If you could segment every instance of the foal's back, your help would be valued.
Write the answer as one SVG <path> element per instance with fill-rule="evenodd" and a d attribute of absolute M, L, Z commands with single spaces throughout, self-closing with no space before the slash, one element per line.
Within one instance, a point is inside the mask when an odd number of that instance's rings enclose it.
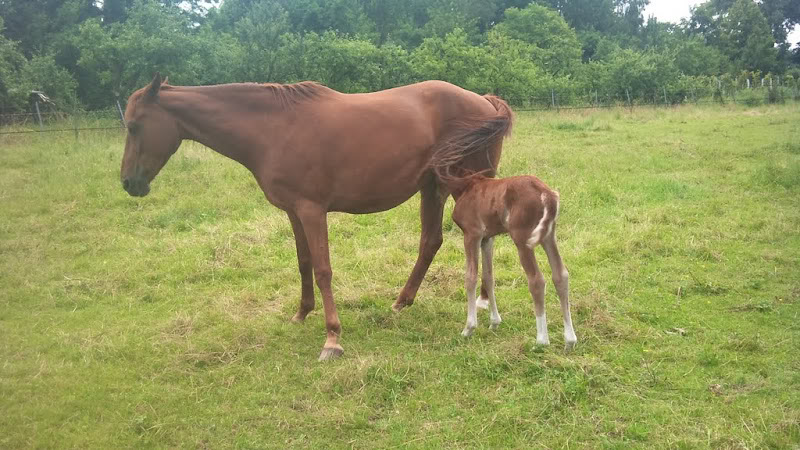
<path fill-rule="evenodd" d="M 544 235 L 551 232 L 558 211 L 559 194 L 535 176 L 524 175 L 500 179 L 477 177 L 467 182 L 458 199 L 452 215 L 453 219 L 462 230 L 478 234 L 482 237 L 489 237 L 508 232 L 514 241 L 521 239 L 528 242 L 540 224 L 538 238 L 528 244 L 529 248 L 539 242 Z"/>

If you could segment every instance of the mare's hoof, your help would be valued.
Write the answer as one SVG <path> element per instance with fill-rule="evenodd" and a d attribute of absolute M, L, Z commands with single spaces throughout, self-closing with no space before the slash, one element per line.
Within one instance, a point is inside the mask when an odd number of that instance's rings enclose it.
<path fill-rule="evenodd" d="M 484 309 L 488 309 L 489 304 L 488 299 L 486 299 L 482 297 L 481 297 L 477 299 L 476 304 L 477 308 Z"/>
<path fill-rule="evenodd" d="M 564 351 L 567 352 L 571 352 L 574 348 L 576 344 L 576 341 L 566 341 L 565 344 Z"/>
<path fill-rule="evenodd" d="M 399 312 L 404 308 L 411 305 L 405 303 L 395 302 L 391 307 L 394 312 Z"/>
<path fill-rule="evenodd" d="M 304 323 L 305 317 L 302 317 L 298 314 L 297 314 L 291 318 L 290 321 L 291 322 L 296 324 L 300 324 Z"/>
<path fill-rule="evenodd" d="M 462 331 L 461 335 L 466 338 L 471 336 L 473 333 L 475 328 L 466 328 Z"/>
<path fill-rule="evenodd" d="M 337 345 L 333 347 L 324 347 L 317 361 L 324 361 L 336 359 L 342 355 L 344 351 L 340 345 Z"/>
<path fill-rule="evenodd" d="M 490 323 L 489 329 L 493 331 L 496 331 L 498 328 L 500 324 L 500 322 L 496 323 Z"/>

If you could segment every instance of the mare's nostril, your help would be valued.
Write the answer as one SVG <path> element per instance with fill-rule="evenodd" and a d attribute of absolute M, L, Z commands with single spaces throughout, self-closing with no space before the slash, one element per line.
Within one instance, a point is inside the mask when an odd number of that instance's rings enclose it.
<path fill-rule="evenodd" d="M 130 182 L 129 179 L 124 179 L 122 183 L 123 185 L 123 189 L 128 190 L 130 186 Z"/>

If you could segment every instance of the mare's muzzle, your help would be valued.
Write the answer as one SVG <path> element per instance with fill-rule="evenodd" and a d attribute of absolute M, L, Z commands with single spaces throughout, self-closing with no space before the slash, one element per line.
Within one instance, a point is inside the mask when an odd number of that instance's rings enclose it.
<path fill-rule="evenodd" d="M 132 196 L 141 197 L 145 196 L 150 192 L 149 183 L 145 178 L 141 177 L 130 177 L 122 180 L 122 184 L 124 189 Z"/>

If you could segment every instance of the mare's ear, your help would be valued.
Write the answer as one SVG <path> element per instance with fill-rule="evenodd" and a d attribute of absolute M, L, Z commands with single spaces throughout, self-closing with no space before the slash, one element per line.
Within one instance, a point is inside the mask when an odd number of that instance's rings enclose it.
<path fill-rule="evenodd" d="M 155 98 L 158 94 L 159 91 L 162 84 L 162 79 L 160 73 L 157 71 L 152 81 L 147 90 L 147 96 L 150 98 Z"/>

